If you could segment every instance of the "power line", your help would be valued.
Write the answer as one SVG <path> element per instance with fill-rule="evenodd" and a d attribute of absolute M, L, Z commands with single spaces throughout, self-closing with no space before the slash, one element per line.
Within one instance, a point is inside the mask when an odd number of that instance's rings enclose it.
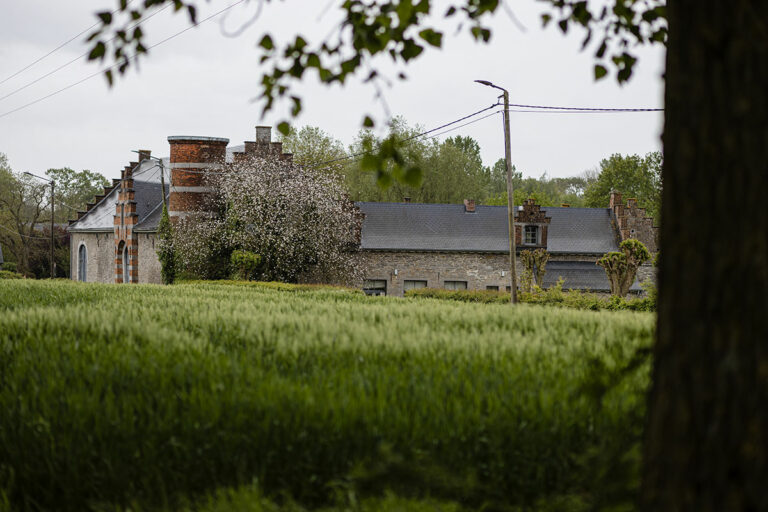
<path fill-rule="evenodd" d="M 98 71 L 64 87 L 47 95 L 4 113 L 0 114 L 1 118 L 33 105 L 67 90 L 80 84 L 94 77 L 103 73 L 114 69 L 122 65 L 122 63 L 115 63 L 113 65 Z M 180 31 L 146 48 L 145 52 L 169 41 L 205 22 L 242 3 L 247 0 L 238 0 L 238 1 L 205 18 L 195 25 L 191 25 Z M 127 59 L 129 60 L 136 58 L 139 54 L 138 52 Z"/>
<path fill-rule="evenodd" d="M 90 30 L 96 27 L 100 22 L 95 23 L 61 44 L 41 57 L 11 75 L 0 81 L 0 85 L 15 77 L 59 50 Z M 111 16 L 122 10 L 119 8 L 111 12 Z M 128 0 L 126 3 L 127 6 L 132 0 Z"/>
<path fill-rule="evenodd" d="M 503 110 L 499 110 L 486 115 L 482 117 L 468 122 L 433 135 L 432 135 L 426 139 L 430 139 L 441 136 L 452 131 L 459 129 L 466 126 L 483 120 L 495 115 L 503 112 Z"/>
<path fill-rule="evenodd" d="M 56 73 L 62 69 L 87 56 L 91 53 L 87 51 L 75 58 L 28 83 L 1 97 L 0 100 L 1 101 L 23 90 Z M 172 5 L 169 3 L 164 7 L 132 25 L 127 30 L 129 31 L 140 25 L 166 9 Z M 116 36 L 108 40 L 107 43 L 115 40 L 118 37 Z"/>
<path fill-rule="evenodd" d="M 664 108 L 619 108 L 571 107 L 551 106 L 537 105 L 515 104 L 510 103 L 509 106 L 513 107 L 529 109 L 555 110 L 566 111 L 595 112 L 653 112 L 664 111 Z"/>

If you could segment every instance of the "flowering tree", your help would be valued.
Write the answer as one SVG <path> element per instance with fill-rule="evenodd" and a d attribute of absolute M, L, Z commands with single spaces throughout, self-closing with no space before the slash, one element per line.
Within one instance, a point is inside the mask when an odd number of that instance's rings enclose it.
<path fill-rule="evenodd" d="M 204 277 L 221 277 L 222 270 L 229 274 L 228 264 L 231 253 L 236 249 L 259 254 L 261 258 L 256 274 L 259 279 L 292 282 L 317 282 L 350 283 L 359 278 L 355 255 L 359 246 L 361 213 L 347 197 L 340 179 L 333 174 L 305 168 L 290 162 L 273 159 L 253 158 L 227 165 L 224 172 L 208 174 L 208 183 L 216 192 L 208 208 L 209 212 L 189 217 L 178 224 L 174 242 L 175 251 L 182 266 Z"/>

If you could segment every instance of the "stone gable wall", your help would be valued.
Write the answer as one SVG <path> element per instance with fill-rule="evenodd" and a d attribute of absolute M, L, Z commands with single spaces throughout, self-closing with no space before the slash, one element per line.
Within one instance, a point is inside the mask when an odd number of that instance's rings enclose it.
<path fill-rule="evenodd" d="M 91 232 L 72 232 L 70 238 L 71 250 L 70 275 L 73 280 L 79 280 L 78 269 L 78 258 L 80 245 L 85 244 L 87 252 L 87 263 L 86 276 L 87 282 L 93 282 L 110 283 L 114 282 L 114 257 L 115 251 L 114 236 L 112 232 L 95 233 Z"/>

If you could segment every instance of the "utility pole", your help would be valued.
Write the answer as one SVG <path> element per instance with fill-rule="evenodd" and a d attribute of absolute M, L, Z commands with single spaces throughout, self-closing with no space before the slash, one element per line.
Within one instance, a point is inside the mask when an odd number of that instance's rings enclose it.
<path fill-rule="evenodd" d="M 507 187 L 508 199 L 507 203 L 508 211 L 508 227 L 510 262 L 510 277 L 511 281 L 510 294 L 510 304 L 517 304 L 516 270 L 516 247 L 515 238 L 513 194 L 513 179 L 511 157 L 510 125 L 509 114 L 509 95 L 507 90 L 488 81 L 482 80 L 476 80 L 474 82 L 487 86 L 501 90 L 503 92 L 504 104 L 503 118 L 504 126 L 505 148 L 505 157 L 507 181 Z"/>
<path fill-rule="evenodd" d="M 54 231 L 55 209 L 55 181 L 52 179 L 50 183 L 51 187 L 51 225 L 50 232 L 51 230 L 50 251 L 50 265 L 51 279 L 55 279 L 55 271 L 54 248 Z"/>
<path fill-rule="evenodd" d="M 54 225 L 55 215 L 55 181 L 29 172 L 24 172 L 24 174 L 49 182 L 51 186 L 51 216 L 50 239 L 50 277 L 55 279 L 54 243 L 54 231 L 55 223 Z"/>

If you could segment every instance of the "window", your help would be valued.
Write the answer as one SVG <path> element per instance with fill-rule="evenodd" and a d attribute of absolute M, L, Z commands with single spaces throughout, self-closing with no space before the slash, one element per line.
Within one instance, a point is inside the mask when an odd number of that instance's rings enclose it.
<path fill-rule="evenodd" d="M 386 295 L 387 285 L 387 280 L 364 280 L 363 290 L 366 295 Z"/>
<path fill-rule="evenodd" d="M 122 258 L 123 283 L 130 283 L 129 262 L 129 254 L 127 245 L 125 245 L 123 249 Z"/>
<path fill-rule="evenodd" d="M 78 251 L 78 280 L 84 282 L 87 280 L 87 249 L 85 244 L 80 244 Z"/>
<path fill-rule="evenodd" d="M 526 225 L 524 228 L 524 244 L 529 245 L 538 245 L 538 227 L 531 225 Z"/>
<path fill-rule="evenodd" d="M 495 291 L 499 291 L 499 286 L 497 285 L 487 285 L 486 288 L 486 290 Z"/>
<path fill-rule="evenodd" d="M 404 291 L 415 289 L 426 288 L 427 286 L 427 280 L 404 280 Z"/>
<path fill-rule="evenodd" d="M 467 281 L 444 281 L 444 288 L 447 290 L 467 290 Z"/>
<path fill-rule="evenodd" d="M 511 292 L 511 285 L 510 287 L 509 285 L 505 287 L 506 291 L 507 292 L 509 292 L 507 293 Z"/>

